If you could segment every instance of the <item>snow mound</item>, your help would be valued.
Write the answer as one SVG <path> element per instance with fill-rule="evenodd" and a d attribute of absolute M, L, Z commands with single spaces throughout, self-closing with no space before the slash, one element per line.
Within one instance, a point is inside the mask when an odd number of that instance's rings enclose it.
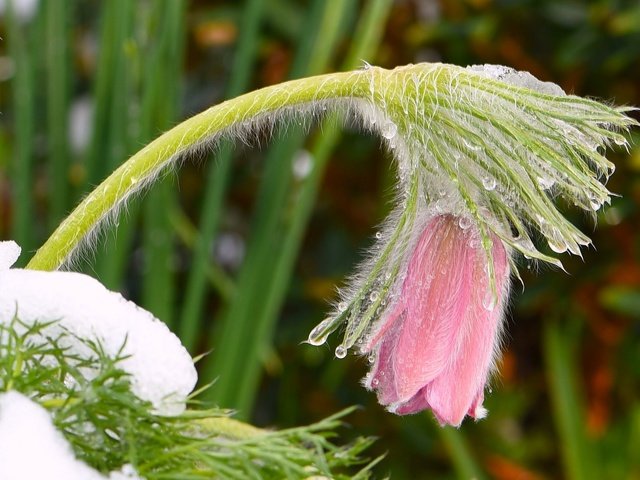
<path fill-rule="evenodd" d="M 159 320 L 149 312 L 126 300 L 118 293 L 109 291 L 98 281 L 86 275 L 72 272 L 48 272 L 9 268 L 18 257 L 20 249 L 14 242 L 0 242 L 0 323 L 9 323 L 15 317 L 28 326 L 34 323 L 57 322 L 45 329 L 44 334 L 49 337 L 56 337 L 63 332 L 67 332 L 62 344 L 76 353 L 85 356 L 95 355 L 89 348 L 73 336 L 100 343 L 108 356 L 115 357 L 119 355 L 129 356 L 118 365 L 131 376 L 132 390 L 137 396 L 152 403 L 157 413 L 164 415 L 177 415 L 185 409 L 185 400 L 196 384 L 197 374 L 191 358 L 176 336 Z"/>

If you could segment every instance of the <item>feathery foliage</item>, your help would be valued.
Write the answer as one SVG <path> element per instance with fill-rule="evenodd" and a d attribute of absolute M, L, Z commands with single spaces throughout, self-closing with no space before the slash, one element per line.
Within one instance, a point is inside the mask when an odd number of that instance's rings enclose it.
<path fill-rule="evenodd" d="M 70 443 L 77 457 L 103 473 L 119 469 L 126 464 L 132 465 L 139 475 L 147 479 L 245 478 L 308 478 L 314 476 L 368 479 L 370 469 L 376 462 L 366 463 L 359 456 L 373 441 L 369 438 L 360 438 L 345 446 L 334 445 L 330 440 L 334 430 L 340 427 L 342 417 L 351 411 L 346 410 L 313 425 L 277 431 L 260 429 L 229 418 L 230 412 L 218 409 L 189 409 L 181 415 L 169 417 L 154 414 L 150 403 L 141 400 L 132 393 L 129 378 L 119 367 L 122 356 L 112 358 L 105 354 L 99 343 L 77 338 L 94 352 L 91 358 L 78 357 L 61 346 L 65 333 L 56 338 L 48 338 L 42 334 L 50 322 L 28 326 L 16 318 L 7 325 L 0 324 L 0 391 L 18 391 L 45 407 L 51 414 L 55 425 Z"/>

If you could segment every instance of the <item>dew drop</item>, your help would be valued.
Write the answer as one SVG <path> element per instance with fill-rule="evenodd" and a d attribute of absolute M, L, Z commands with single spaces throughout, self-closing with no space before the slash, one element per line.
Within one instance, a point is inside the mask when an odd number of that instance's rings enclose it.
<path fill-rule="evenodd" d="M 483 148 L 480 145 L 473 143 L 466 141 L 468 140 L 463 140 L 463 142 L 467 148 L 473 151 L 479 151 Z"/>
<path fill-rule="evenodd" d="M 372 302 L 376 302 L 379 298 L 379 292 L 375 291 L 372 291 L 369 296 L 370 301 Z"/>
<path fill-rule="evenodd" d="M 473 222 L 470 217 L 465 216 L 461 216 L 458 222 L 461 229 L 465 230 L 467 229 L 471 226 Z"/>
<path fill-rule="evenodd" d="M 485 177 L 482 182 L 484 187 L 487 191 L 491 191 L 495 189 L 497 184 L 496 180 L 494 178 L 490 177 Z"/>
<path fill-rule="evenodd" d="M 483 305 L 483 306 L 486 310 L 491 312 L 495 309 L 497 301 L 497 295 L 495 295 L 490 289 L 486 294 L 482 301 Z"/>
<path fill-rule="evenodd" d="M 543 190 L 547 190 L 551 188 L 555 184 L 555 180 L 553 178 L 547 177 L 538 177 L 538 183 L 539 185 Z"/>
<path fill-rule="evenodd" d="M 368 363 L 370 364 L 374 364 L 375 362 L 375 355 L 369 355 L 367 358 Z"/>
<path fill-rule="evenodd" d="M 381 239 L 382 237 L 382 233 L 379 231 L 375 233 L 375 238 L 377 239 Z"/>
<path fill-rule="evenodd" d="M 601 208 L 602 204 L 598 198 L 594 196 L 590 196 L 589 200 L 589 204 L 592 209 L 592 210 L 596 211 Z"/>
<path fill-rule="evenodd" d="M 478 237 L 474 235 L 468 243 L 469 248 L 470 248 L 475 250 L 481 247 L 481 241 Z"/>
<path fill-rule="evenodd" d="M 377 387 L 379 384 L 379 380 L 376 378 L 375 378 L 371 381 L 371 385 L 374 387 Z"/>
<path fill-rule="evenodd" d="M 342 345 L 339 346 L 335 348 L 335 356 L 340 359 L 345 358 L 347 353 L 347 349 Z"/>
<path fill-rule="evenodd" d="M 329 332 L 325 332 L 325 330 L 331 321 L 331 319 L 325 319 L 315 327 L 311 331 L 308 338 L 308 343 L 315 346 L 319 346 L 325 343 L 327 339 Z"/>
<path fill-rule="evenodd" d="M 397 133 L 397 128 L 396 124 L 390 121 L 383 125 L 381 131 L 381 135 L 385 138 L 389 140 L 393 138 L 394 138 Z"/>
<path fill-rule="evenodd" d="M 547 242 L 551 250 L 552 250 L 557 253 L 562 253 L 566 252 L 567 248 L 568 248 L 566 244 L 562 239 L 558 238 L 551 239 L 547 238 Z"/>
<path fill-rule="evenodd" d="M 347 309 L 347 303 L 345 302 L 340 302 L 337 307 L 338 312 L 342 313 L 343 312 Z"/>
<path fill-rule="evenodd" d="M 613 141 L 614 141 L 615 144 L 619 146 L 623 146 L 627 145 L 627 140 L 623 137 L 614 137 Z"/>

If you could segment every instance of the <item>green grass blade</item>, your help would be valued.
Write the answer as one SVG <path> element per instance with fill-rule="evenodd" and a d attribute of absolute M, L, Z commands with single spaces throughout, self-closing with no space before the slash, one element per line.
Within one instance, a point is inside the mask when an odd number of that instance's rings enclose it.
<path fill-rule="evenodd" d="M 136 61 L 135 51 L 132 47 L 136 11 L 134 2 L 115 0 L 105 3 L 102 20 L 97 75 L 93 96 L 95 103 L 95 108 L 92 139 L 86 165 L 88 181 L 93 184 L 115 169 L 131 152 L 133 145 L 132 122 L 130 105 L 134 97 L 134 69 Z M 127 219 L 122 219 L 120 227 L 105 238 L 105 244 L 99 250 L 96 260 L 96 272 L 101 281 L 110 288 L 115 290 L 119 289 L 128 256 L 117 252 L 128 251 L 131 234 Z M 129 208 L 130 213 L 136 208 Z"/>
<path fill-rule="evenodd" d="M 21 245 L 24 251 L 31 251 L 36 243 L 33 230 L 34 220 L 34 207 L 32 198 L 34 149 L 35 139 L 35 119 L 36 97 L 34 57 L 29 53 L 27 32 L 20 26 L 11 1 L 7 5 L 7 15 L 6 22 L 8 51 L 15 64 L 15 75 L 12 80 L 13 106 L 15 129 L 15 145 L 10 168 L 13 192 L 13 204 L 11 230 L 12 238 Z M 25 263 L 23 259 L 19 264 Z"/>
<path fill-rule="evenodd" d="M 584 414 L 576 383 L 576 373 L 572 360 L 572 339 L 575 335 L 568 334 L 562 330 L 558 321 L 547 321 L 544 327 L 544 354 L 550 399 L 559 440 L 558 444 L 564 464 L 564 477 L 571 480 L 582 480 L 592 478 L 600 478 L 595 471 L 585 432 Z"/>
<path fill-rule="evenodd" d="M 205 264 L 205 277 L 214 290 L 219 294 L 222 300 L 226 302 L 234 295 L 235 289 L 235 284 L 226 272 L 215 262 L 209 262 Z M 177 235 L 181 243 L 190 249 L 193 250 L 197 241 L 201 240 L 201 231 L 200 233 L 181 209 L 175 209 L 170 215 L 173 228 Z"/>
<path fill-rule="evenodd" d="M 232 146 L 225 144 L 218 151 L 215 160 L 209 167 L 204 199 L 199 226 L 199 232 L 193 252 L 193 257 L 180 318 L 179 335 L 186 348 L 190 351 L 194 350 L 200 325 L 204 297 L 206 290 L 206 276 L 207 266 L 210 262 L 209 251 L 214 239 L 221 215 L 224 195 L 229 174 L 232 157 Z M 258 47 L 258 36 L 265 0 L 247 0 L 240 26 L 240 34 L 226 96 L 230 98 L 244 92 L 249 84 L 252 67 Z"/>
<path fill-rule="evenodd" d="M 441 439 L 452 461 L 454 469 L 459 479 L 468 479 L 481 480 L 485 478 L 480 468 L 476 463 L 470 451 L 463 434 L 458 430 L 452 427 L 446 427 L 437 429 Z"/>
<path fill-rule="evenodd" d="M 70 33 L 71 16 L 73 3 L 66 0 L 51 0 L 44 3 L 46 30 L 46 59 L 47 127 L 48 155 L 50 189 L 49 194 L 49 230 L 53 230 L 66 214 L 69 207 L 71 198 L 69 180 L 70 154 L 68 142 L 69 135 L 68 130 L 70 87 L 71 83 L 70 74 L 70 59 L 69 55 L 71 50 Z"/>
<path fill-rule="evenodd" d="M 218 382 L 214 391 L 217 402 L 238 408 L 242 415 L 249 415 L 259 380 L 260 362 L 271 340 L 277 313 L 283 300 L 305 225 L 311 210 L 324 164 L 337 137 L 337 130 L 327 129 L 325 140 L 321 141 L 317 151 L 323 158 L 317 159 L 313 171 L 298 194 L 296 205 L 288 216 L 291 220 L 286 236 L 282 236 L 284 206 L 287 202 L 291 181 L 291 157 L 302 145 L 303 132 L 298 132 L 277 144 L 271 151 L 267 161 L 264 184 L 257 203 L 256 221 L 251 235 L 255 243 L 250 244 L 247 257 L 238 282 L 238 292 L 261 292 L 252 298 L 236 298 L 224 320 L 222 337 L 217 347 L 225 350 L 214 354 L 211 363 L 224 362 L 225 368 L 219 372 Z M 341 16 L 345 15 L 347 4 L 343 3 L 339 8 L 334 4 L 332 9 L 325 11 L 317 39 L 319 43 L 311 55 L 314 60 L 307 65 L 307 73 L 315 73 L 325 68 L 330 56 L 328 47 L 338 38 Z M 352 48 L 359 54 L 364 54 L 371 45 L 364 46 L 360 39 L 368 40 L 372 37 L 359 37 Z M 230 364 L 229 356 L 234 354 L 234 346 L 242 345 L 242 356 L 236 356 L 232 364 L 236 370 L 226 369 Z M 301 55 L 295 64 L 296 69 L 303 68 L 305 58 Z M 232 385 L 223 383 L 226 374 L 235 379 Z M 370 16 L 363 17 L 365 22 Z"/>
<path fill-rule="evenodd" d="M 340 130 L 337 124 L 338 120 L 335 116 L 325 120 L 320 128 L 322 135 L 318 136 L 310 151 L 314 163 L 311 172 L 296 187 L 292 195 L 296 197 L 289 200 L 292 207 L 288 213 L 287 230 L 274 267 L 271 271 L 272 280 L 263 279 L 267 284 L 273 286 L 265 290 L 264 306 L 261 313 L 264 320 L 256 323 L 272 324 L 283 301 L 300 244 L 315 201 L 320 182 L 323 177 L 326 165 L 330 155 L 340 136 Z M 361 16 L 352 45 L 349 51 L 347 60 L 343 66 L 344 71 L 355 68 L 362 59 L 367 58 L 374 52 L 380 40 L 380 36 L 391 4 L 391 0 L 375 0 L 368 3 Z M 271 332 L 264 334 L 268 344 L 270 342 Z"/>
<path fill-rule="evenodd" d="M 142 132 L 142 141 L 147 142 L 169 126 L 177 115 L 178 109 L 184 45 L 184 22 L 186 2 L 175 0 L 157 0 L 154 4 L 154 10 L 159 13 L 157 27 L 159 42 L 146 71 L 145 89 L 146 97 L 143 103 Z M 157 184 L 144 201 L 143 248 L 145 263 L 141 304 L 169 325 L 173 324 L 173 310 L 175 302 L 175 287 L 172 263 L 174 251 L 174 236 L 168 213 L 173 209 L 176 202 L 175 189 L 170 177 Z"/>
<path fill-rule="evenodd" d="M 129 63 L 131 58 L 126 54 L 126 44 L 132 40 L 135 9 L 135 4 L 126 0 L 114 0 L 103 4 L 97 71 L 92 97 L 94 102 L 94 112 L 92 136 L 85 164 L 86 172 L 87 188 L 94 185 L 107 175 L 115 165 L 125 157 L 117 157 L 119 151 L 123 155 L 127 154 L 126 141 L 118 127 L 129 125 L 127 110 L 123 108 L 122 98 L 126 100 L 130 92 L 127 85 L 132 81 L 126 77 L 131 75 Z"/>
<path fill-rule="evenodd" d="M 217 378 L 216 386 L 209 391 L 209 398 L 219 404 L 238 409 L 241 416 L 247 417 L 253 400 L 253 391 L 261 358 L 263 341 L 257 337 L 265 329 L 255 321 L 255 314 L 261 307 L 262 294 L 267 285 L 261 285 L 259 281 L 271 266 L 273 252 L 277 251 L 278 225 L 286 197 L 291 175 L 291 159 L 294 153 L 302 144 L 304 137 L 300 128 L 290 129 L 288 137 L 280 141 L 271 148 L 265 162 L 265 173 L 257 199 L 251 234 L 247 248 L 247 254 L 239 275 L 237 293 L 221 321 L 218 334 L 212 341 L 213 353 L 204 360 L 202 380 Z M 318 72 L 310 72 L 311 60 L 317 53 L 317 49 L 333 48 L 332 41 L 323 33 L 323 26 L 329 32 L 335 31 L 335 23 L 327 26 L 324 21 L 317 22 L 317 17 L 326 20 L 328 10 L 336 8 L 336 2 L 315 1 L 307 15 L 305 33 L 296 54 L 291 73 L 292 78 Z M 249 292 L 257 294 L 249 298 Z M 323 53 L 322 58 L 330 58 Z"/>
<path fill-rule="evenodd" d="M 264 286 L 262 296 L 256 304 L 252 318 L 256 325 L 253 335 L 257 339 L 260 358 L 264 358 L 270 346 L 279 312 L 284 301 L 304 233 L 315 203 L 319 186 L 323 177 L 328 160 L 340 136 L 337 117 L 325 120 L 319 130 L 323 133 L 318 136 L 310 151 L 313 162 L 312 170 L 291 192 L 287 203 L 292 206 L 287 210 L 286 232 L 284 237 L 278 236 L 271 252 L 278 252 L 271 262 L 266 262 L 257 283 Z M 390 0 L 376 0 L 368 4 L 360 20 L 348 57 L 354 64 L 344 63 L 343 70 L 354 69 L 360 61 L 372 53 L 377 46 L 391 4 Z M 260 365 L 257 361 L 248 367 L 242 378 L 246 378 L 246 398 L 255 398 L 260 372 Z"/>

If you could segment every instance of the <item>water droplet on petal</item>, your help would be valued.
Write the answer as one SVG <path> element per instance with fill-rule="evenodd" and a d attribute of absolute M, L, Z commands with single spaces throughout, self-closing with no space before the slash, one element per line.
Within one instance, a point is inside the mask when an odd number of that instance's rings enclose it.
<path fill-rule="evenodd" d="M 464 230 L 469 228 L 472 224 L 473 223 L 472 219 L 466 216 L 461 216 L 458 221 L 460 228 Z"/>
<path fill-rule="evenodd" d="M 335 356 L 340 359 L 345 358 L 345 357 L 347 353 L 347 349 L 342 345 L 339 346 L 335 348 Z"/>
<path fill-rule="evenodd" d="M 488 311 L 492 311 L 495 309 L 497 302 L 497 295 L 493 293 L 490 289 L 483 299 L 483 307 Z"/>

